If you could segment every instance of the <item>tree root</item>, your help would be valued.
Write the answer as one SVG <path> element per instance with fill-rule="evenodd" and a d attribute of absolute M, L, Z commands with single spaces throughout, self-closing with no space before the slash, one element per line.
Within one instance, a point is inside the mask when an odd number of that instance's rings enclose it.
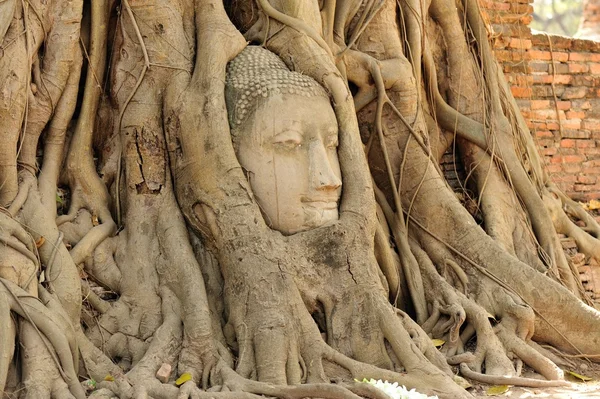
<path fill-rule="evenodd" d="M 0 295 L 0 392 L 4 392 L 5 387 L 11 360 L 13 356 L 15 348 L 14 342 L 16 334 L 16 330 L 14 322 L 11 317 L 9 302 L 9 298 L 6 298 L 7 292 L 2 292 Z"/>
<path fill-rule="evenodd" d="M 513 385 L 527 387 L 535 387 L 539 388 L 550 387 L 556 387 L 571 386 L 571 383 L 564 381 L 547 381 L 527 378 L 519 377 L 511 377 L 491 375 L 484 374 L 473 371 L 464 363 L 460 363 L 460 368 L 461 374 L 467 378 L 480 382 L 493 385 Z"/>
<path fill-rule="evenodd" d="M 86 398 L 78 379 L 75 366 L 78 365 L 78 351 L 76 343 L 74 339 L 74 332 L 69 323 L 61 322 L 62 317 L 54 315 L 35 298 L 26 293 L 20 288 L 11 282 L 0 278 L 0 290 L 8 300 L 9 307 L 26 320 L 30 321 L 35 328 L 42 332 L 46 338 L 50 341 L 60 360 L 64 377 L 72 394 L 79 399 Z"/>

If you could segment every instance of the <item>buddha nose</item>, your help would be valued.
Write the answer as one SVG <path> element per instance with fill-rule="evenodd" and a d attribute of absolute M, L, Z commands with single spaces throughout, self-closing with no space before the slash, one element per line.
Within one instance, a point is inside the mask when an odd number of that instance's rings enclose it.
<path fill-rule="evenodd" d="M 323 191 L 330 190 L 335 190 L 341 187 L 342 183 L 340 179 L 335 173 L 326 150 L 322 142 L 315 140 L 309 144 L 309 173 L 312 187 L 317 190 Z"/>

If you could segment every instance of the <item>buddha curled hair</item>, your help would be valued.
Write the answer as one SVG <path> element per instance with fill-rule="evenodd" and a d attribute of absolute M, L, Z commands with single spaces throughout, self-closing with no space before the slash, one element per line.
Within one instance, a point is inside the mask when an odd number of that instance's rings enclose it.
<path fill-rule="evenodd" d="M 314 79 L 297 72 L 290 71 L 284 62 L 275 54 L 261 47 L 255 46 L 248 46 L 229 63 L 227 68 L 226 89 L 226 100 L 230 127 L 234 129 L 247 120 L 261 103 L 274 94 L 293 94 L 308 97 L 315 97 L 319 96 L 329 98 L 325 90 Z"/>

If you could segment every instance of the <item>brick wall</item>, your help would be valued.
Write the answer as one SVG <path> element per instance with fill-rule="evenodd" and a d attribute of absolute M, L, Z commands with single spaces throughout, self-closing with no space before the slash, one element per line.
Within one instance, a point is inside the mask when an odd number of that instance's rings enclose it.
<path fill-rule="evenodd" d="M 570 38 L 534 32 L 528 27 L 533 9 L 527 0 L 479 0 L 493 30 L 492 35 L 496 56 L 501 63 L 513 94 L 537 143 L 552 179 L 568 194 L 575 199 L 585 201 L 600 198 L 600 42 Z"/>
<path fill-rule="evenodd" d="M 531 31 L 527 25 L 531 20 L 532 7 L 524 0 L 501 0 L 481 2 L 493 28 L 493 39 L 496 55 L 501 63 L 512 92 L 530 129 L 552 179 L 570 196 L 576 200 L 587 201 L 600 198 L 600 42 L 569 38 Z M 563 237 L 563 246 L 571 262 L 578 270 L 584 287 L 591 299 L 600 304 L 600 267 L 594 262 L 587 262 L 585 255 L 579 253 L 574 240 Z M 590 3 L 600 4 L 600 0 L 589 0 Z"/>

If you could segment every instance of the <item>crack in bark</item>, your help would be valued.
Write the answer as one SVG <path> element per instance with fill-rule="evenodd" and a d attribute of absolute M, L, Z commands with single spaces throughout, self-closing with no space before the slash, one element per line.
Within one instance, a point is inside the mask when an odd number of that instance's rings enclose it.
<path fill-rule="evenodd" d="M 351 265 L 349 257 L 347 253 L 346 252 L 346 257 L 347 269 L 350 274 L 352 279 L 357 286 L 358 284 L 358 283 L 351 269 Z"/>

